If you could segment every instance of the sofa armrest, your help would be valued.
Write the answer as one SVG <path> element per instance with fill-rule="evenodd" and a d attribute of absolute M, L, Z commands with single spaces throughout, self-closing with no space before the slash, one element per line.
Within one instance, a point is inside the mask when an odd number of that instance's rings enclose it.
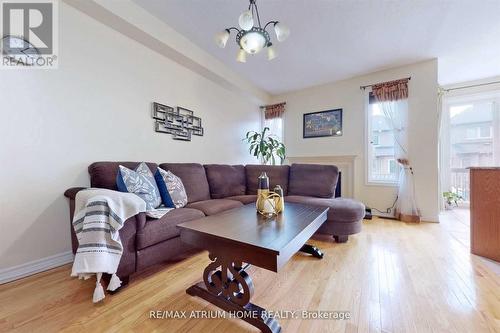
<path fill-rule="evenodd" d="M 123 252 L 121 261 L 117 273 L 121 277 L 127 276 L 134 272 L 136 263 L 135 260 L 135 238 L 136 230 L 144 228 L 146 221 L 146 217 L 145 213 L 140 213 L 129 218 L 124 224 L 123 228 L 119 231 L 123 247 Z M 70 214 L 70 225 L 75 212 L 75 197 L 78 192 L 87 188 L 83 187 L 74 187 L 76 188 L 71 188 L 65 191 L 64 195 L 69 198 Z M 71 240 L 73 253 L 76 253 L 78 246 L 78 240 L 72 224 L 70 228 L 71 232 Z"/>
<path fill-rule="evenodd" d="M 143 212 L 141 212 L 135 215 L 136 221 L 136 230 L 138 231 L 144 229 L 144 227 L 146 223 L 146 214 Z"/>
<path fill-rule="evenodd" d="M 64 196 L 70 199 L 70 215 L 71 219 L 73 218 L 74 210 L 74 201 L 77 193 L 82 190 L 87 189 L 86 187 L 74 187 L 68 189 L 64 192 Z M 142 212 L 135 215 L 136 225 L 136 229 L 141 231 L 144 227 L 146 223 L 146 217 L 145 213 Z"/>
<path fill-rule="evenodd" d="M 70 199 L 74 200 L 75 198 L 77 193 L 82 190 L 86 189 L 86 187 L 73 187 L 68 189 L 64 192 L 64 196 Z"/>

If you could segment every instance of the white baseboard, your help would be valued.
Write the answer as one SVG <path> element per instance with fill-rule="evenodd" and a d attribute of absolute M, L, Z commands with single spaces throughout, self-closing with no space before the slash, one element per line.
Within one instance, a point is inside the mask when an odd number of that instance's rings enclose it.
<path fill-rule="evenodd" d="M 393 213 L 381 213 L 374 211 L 372 211 L 372 215 L 375 216 L 382 218 L 392 219 L 396 219 Z M 439 218 L 427 216 L 421 216 L 421 221 L 426 222 L 439 223 Z"/>
<path fill-rule="evenodd" d="M 66 252 L 43 258 L 19 265 L 3 269 L 0 269 L 0 284 L 3 284 L 15 280 L 38 273 L 44 271 L 67 264 L 72 262 L 74 257 L 73 253 L 70 251 Z"/>
<path fill-rule="evenodd" d="M 439 217 L 433 216 L 422 216 L 421 218 L 421 222 L 422 221 L 426 222 L 439 223 Z"/>
<path fill-rule="evenodd" d="M 389 213 L 384 213 L 378 212 L 374 210 L 372 210 L 372 215 L 375 216 L 383 218 L 394 219 L 395 219 L 394 213 L 393 212 Z"/>

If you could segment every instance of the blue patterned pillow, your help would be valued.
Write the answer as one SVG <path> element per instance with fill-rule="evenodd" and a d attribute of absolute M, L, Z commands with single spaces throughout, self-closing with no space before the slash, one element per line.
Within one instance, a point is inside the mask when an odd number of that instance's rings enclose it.
<path fill-rule="evenodd" d="M 166 171 L 158 167 L 155 177 L 157 181 L 161 193 L 164 200 L 164 204 L 168 207 L 172 207 L 179 208 L 184 207 L 188 201 L 186 192 L 183 184 L 181 179 L 169 171 Z"/>
<path fill-rule="evenodd" d="M 146 163 L 142 162 L 134 171 L 119 164 L 119 171 L 117 177 L 117 186 L 120 191 L 133 193 L 137 195 L 145 201 L 149 211 L 159 207 L 162 201 L 160 194 L 153 175 Z"/>
<path fill-rule="evenodd" d="M 166 184 L 160 172 L 161 168 L 158 168 L 154 175 L 157 185 L 163 204 L 168 208 L 176 208 L 174 203 L 173 202 Z"/>

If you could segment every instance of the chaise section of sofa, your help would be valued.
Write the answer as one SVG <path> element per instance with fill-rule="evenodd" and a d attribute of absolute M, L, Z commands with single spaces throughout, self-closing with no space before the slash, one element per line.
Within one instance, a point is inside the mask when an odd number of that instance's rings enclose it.
<path fill-rule="evenodd" d="M 334 198 L 339 174 L 337 167 L 332 165 L 296 164 L 289 166 L 246 165 L 247 194 L 256 194 L 258 185 L 258 177 L 262 172 L 266 172 L 270 179 L 270 183 L 271 190 L 276 185 L 280 185 L 283 189 L 285 197 L 285 203 L 290 202 L 321 206 L 330 208 L 328 214 L 327 220 L 318 231 L 320 233 L 329 234 L 333 236 L 337 242 L 346 242 L 349 235 L 361 232 L 361 222 L 365 213 L 365 208 L 363 204 L 355 200 L 343 198 Z M 240 199 L 233 196 L 231 199 Z"/>
<path fill-rule="evenodd" d="M 333 235 L 334 238 L 337 242 L 342 243 L 347 242 L 349 235 L 355 234 L 361 232 L 362 223 L 365 213 L 365 206 L 361 203 L 354 200 L 343 198 L 320 198 L 305 196 L 292 195 L 285 197 L 285 202 L 299 203 L 330 208 L 327 214 L 327 221 L 322 225 L 318 231 L 318 233 Z"/>
<path fill-rule="evenodd" d="M 338 167 L 331 165 L 297 164 L 292 164 L 290 168 L 289 185 L 288 196 L 285 197 L 285 202 L 289 202 L 300 203 L 319 206 L 330 208 L 327 216 L 327 220 L 317 232 L 332 235 L 337 242 L 346 242 L 349 235 L 361 232 L 362 219 L 365 213 L 365 206 L 361 203 L 355 200 L 343 198 L 334 198 L 338 179 Z"/>

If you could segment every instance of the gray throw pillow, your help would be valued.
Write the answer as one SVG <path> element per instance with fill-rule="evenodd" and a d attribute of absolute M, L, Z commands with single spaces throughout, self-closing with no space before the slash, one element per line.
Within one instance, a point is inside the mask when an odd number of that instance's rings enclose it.
<path fill-rule="evenodd" d="M 119 174 L 117 178 L 117 185 L 120 190 L 125 187 L 127 192 L 133 193 L 137 195 L 145 201 L 148 210 L 152 210 L 159 207 L 162 203 L 159 191 L 153 175 L 146 163 L 143 162 L 134 170 L 129 169 L 119 164 Z"/>
<path fill-rule="evenodd" d="M 175 208 L 180 208 L 186 205 L 188 201 L 186 191 L 181 179 L 175 175 L 171 172 L 158 168 L 160 174 L 164 181 Z"/>

